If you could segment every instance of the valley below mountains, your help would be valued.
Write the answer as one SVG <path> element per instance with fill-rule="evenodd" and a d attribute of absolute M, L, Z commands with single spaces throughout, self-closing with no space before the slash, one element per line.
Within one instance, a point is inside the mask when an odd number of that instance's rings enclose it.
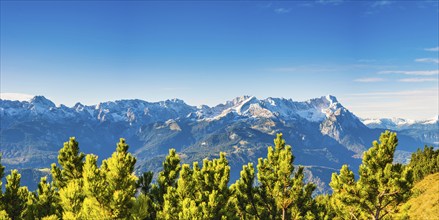
<path fill-rule="evenodd" d="M 332 172 L 337 172 L 343 164 L 347 164 L 356 172 L 361 161 L 362 152 L 369 148 L 373 140 L 378 139 L 381 132 L 387 129 L 398 132 L 399 143 L 395 157 L 400 162 L 407 162 L 411 153 L 426 145 L 438 147 L 439 140 L 438 118 L 421 122 L 409 121 L 403 125 L 389 119 L 360 119 L 347 109 L 333 96 L 329 95 L 301 102 L 280 98 L 257 99 L 253 96 L 242 96 L 213 107 L 205 106 L 190 106 L 183 101 L 176 99 L 157 102 L 148 102 L 141 100 L 123 100 L 111 102 L 105 102 L 89 106 L 78 103 L 71 108 L 63 105 L 57 106 L 51 101 L 42 96 L 36 96 L 28 101 L 0 100 L 0 151 L 2 155 L 2 164 L 8 169 L 30 169 L 29 175 L 47 175 L 47 169 L 51 163 L 57 162 L 58 151 L 70 137 L 76 137 L 81 151 L 98 155 L 100 160 L 107 158 L 114 150 L 120 137 L 125 138 L 130 147 L 129 151 L 137 157 L 136 172 L 152 171 L 156 173 L 161 170 L 162 162 L 170 148 L 175 148 L 184 163 L 219 157 L 219 152 L 225 152 L 231 168 L 231 184 L 237 179 L 243 165 L 252 162 L 256 165 L 258 157 L 265 157 L 268 146 L 272 146 L 277 133 L 283 133 L 286 143 L 291 146 L 295 159 L 294 164 L 305 166 L 307 179 L 316 183 L 320 194 L 326 192 Z M 28 180 L 40 179 L 33 176 Z"/>

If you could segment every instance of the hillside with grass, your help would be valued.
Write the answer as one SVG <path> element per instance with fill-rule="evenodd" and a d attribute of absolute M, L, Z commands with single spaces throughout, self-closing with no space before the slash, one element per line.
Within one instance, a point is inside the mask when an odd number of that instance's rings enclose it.
<path fill-rule="evenodd" d="M 413 194 L 407 203 L 410 207 L 409 212 L 410 219 L 425 219 L 423 220 L 432 219 L 439 219 L 439 173 L 434 173 L 436 174 L 431 174 L 427 176 L 422 180 L 414 185 L 412 190 Z"/>

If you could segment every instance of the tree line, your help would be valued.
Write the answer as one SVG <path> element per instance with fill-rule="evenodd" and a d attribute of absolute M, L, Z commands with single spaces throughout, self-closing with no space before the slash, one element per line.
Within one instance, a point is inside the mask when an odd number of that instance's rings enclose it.
<path fill-rule="evenodd" d="M 244 165 L 237 181 L 229 185 L 230 169 L 225 153 L 220 153 L 218 158 L 210 160 L 204 159 L 201 163 L 183 164 L 175 149 L 171 149 L 163 162 L 163 168 L 153 183 L 153 172 L 146 172 L 138 177 L 134 174 L 136 159 L 128 150 L 128 146 L 124 139 L 120 139 L 115 152 L 98 166 L 98 156 L 80 152 L 78 142 L 72 137 L 59 151 L 58 164 L 52 164 L 51 169 L 52 181 L 48 182 L 46 177 L 42 177 L 36 192 L 31 192 L 24 186 L 20 186 L 20 174 L 14 169 L 6 178 L 5 191 L 0 190 L 0 219 L 144 219 L 297 219 L 408 219 L 407 209 L 401 205 L 410 198 L 413 182 L 421 180 L 425 176 L 439 171 L 439 151 L 429 146 L 414 153 L 409 165 L 394 163 L 393 158 L 398 141 L 396 133 L 386 131 L 373 143 L 371 148 L 364 153 L 357 177 L 347 165 L 343 165 L 339 173 L 333 173 L 330 184 L 333 194 L 311 196 L 316 187 L 313 183 L 304 183 L 304 168 L 300 166 L 296 170 L 293 165 L 294 159 L 291 146 L 287 145 L 280 133 L 274 140 L 274 147 L 268 147 L 266 157 L 258 159 L 256 167 L 251 163 Z M 5 168 L 0 164 L 0 177 L 3 177 Z"/>

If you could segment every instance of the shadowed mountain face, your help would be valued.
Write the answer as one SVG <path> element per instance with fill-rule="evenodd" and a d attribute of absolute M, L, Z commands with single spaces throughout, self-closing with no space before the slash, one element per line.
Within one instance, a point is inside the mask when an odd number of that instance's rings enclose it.
<path fill-rule="evenodd" d="M 130 150 L 137 158 L 137 172 L 149 170 L 158 172 L 169 148 L 176 148 L 184 162 L 200 161 L 204 158 L 217 157 L 221 151 L 226 152 L 232 169 L 231 183 L 238 178 L 242 165 L 251 162 L 256 163 L 257 159 L 266 155 L 267 147 L 272 145 L 276 133 L 283 133 L 287 143 L 292 146 L 295 163 L 306 166 L 308 171 L 308 179 L 319 182 L 324 188 L 329 182 L 330 174 L 345 164 L 349 164 L 356 171 L 360 162 L 361 153 L 368 148 L 383 130 L 379 128 L 368 128 L 353 114 L 339 103 L 334 96 L 326 96 L 302 102 L 297 102 L 290 99 L 272 98 L 260 100 L 252 96 L 243 96 L 213 107 L 203 106 L 197 107 L 191 106 L 178 99 L 152 103 L 140 100 L 125 100 L 101 103 L 91 106 L 86 106 L 79 103 L 70 108 L 63 105 L 57 107 L 49 100 L 41 96 L 36 96 L 31 100 L 22 102 L 6 100 L 0 100 L 1 129 L 0 150 L 3 155 L 2 162 L 8 169 L 17 168 L 44 168 L 56 161 L 58 151 L 69 137 L 74 136 L 79 141 L 81 150 L 86 153 L 94 153 L 101 159 L 107 158 L 112 153 L 119 138 L 125 137 L 130 146 Z M 407 158 L 408 153 L 424 145 L 423 141 L 407 135 L 399 135 L 400 143 L 398 149 L 402 151 L 402 159 Z"/>

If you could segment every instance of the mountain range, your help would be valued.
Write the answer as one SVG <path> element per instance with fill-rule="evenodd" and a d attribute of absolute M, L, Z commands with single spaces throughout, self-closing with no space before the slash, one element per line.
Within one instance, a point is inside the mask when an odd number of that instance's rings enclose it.
<path fill-rule="evenodd" d="M 391 118 L 373 119 L 367 118 L 369 119 L 362 119 L 362 122 L 367 126 L 371 128 L 389 129 L 390 130 L 398 131 L 399 134 L 403 134 L 414 137 L 422 142 L 438 145 L 439 135 L 439 129 L 438 124 L 439 116 L 426 120 L 420 120 L 418 121 L 399 118 Z"/>
<path fill-rule="evenodd" d="M 256 163 L 259 157 L 266 157 L 267 146 L 272 146 L 276 133 L 283 133 L 286 143 L 292 146 L 296 165 L 302 165 L 306 167 L 308 181 L 313 181 L 318 184 L 320 192 L 327 191 L 331 173 L 337 172 L 343 164 L 349 164 L 354 171 L 359 167 L 362 152 L 370 147 L 373 140 L 378 139 L 380 133 L 386 129 L 397 131 L 399 140 L 396 157 L 397 161 L 406 162 L 412 152 L 426 144 L 438 146 L 438 119 L 419 122 L 399 123 L 401 120 L 381 119 L 360 119 L 347 109 L 332 95 L 322 97 L 300 102 L 282 98 L 257 99 L 253 96 L 242 96 L 215 106 L 192 106 L 179 99 L 175 99 L 157 102 L 149 102 L 141 100 L 126 100 L 103 102 L 96 105 L 85 105 L 78 103 L 71 107 L 63 105 L 58 106 L 43 96 L 36 96 L 27 101 L 0 100 L 0 151 L 2 155 L 2 164 L 9 169 L 42 169 L 57 161 L 58 151 L 69 137 L 74 136 L 78 140 L 81 151 L 98 155 L 100 160 L 109 157 L 115 149 L 115 145 L 120 137 L 125 138 L 130 146 L 130 150 L 137 158 L 136 172 L 140 173 L 149 170 L 156 172 L 160 170 L 162 161 L 170 148 L 175 148 L 184 162 L 200 161 L 205 158 L 217 157 L 221 151 L 226 152 L 231 168 L 231 183 L 237 179 L 243 164 L 250 162 Z M 35 175 L 44 175 L 48 172 L 26 172 Z"/>

